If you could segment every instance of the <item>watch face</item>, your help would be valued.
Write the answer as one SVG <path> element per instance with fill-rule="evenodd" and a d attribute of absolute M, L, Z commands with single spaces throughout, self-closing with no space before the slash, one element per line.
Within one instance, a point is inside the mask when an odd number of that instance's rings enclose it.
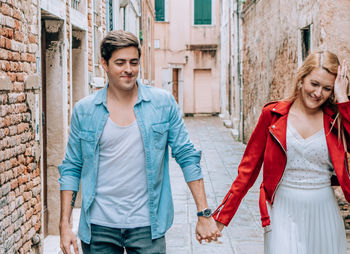
<path fill-rule="evenodd" d="M 209 209 L 205 209 L 204 212 L 204 216 L 207 217 L 211 216 L 211 210 Z"/>

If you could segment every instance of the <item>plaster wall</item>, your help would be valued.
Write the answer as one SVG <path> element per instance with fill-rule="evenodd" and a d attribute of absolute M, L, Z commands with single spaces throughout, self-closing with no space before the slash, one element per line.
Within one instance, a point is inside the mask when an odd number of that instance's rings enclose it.
<path fill-rule="evenodd" d="M 243 102 L 244 140 L 246 143 L 254 128 L 260 114 L 262 108 L 267 102 L 284 98 L 289 95 L 293 87 L 294 76 L 297 70 L 300 56 L 300 29 L 311 24 L 311 49 L 316 48 L 319 44 L 320 31 L 319 10 L 318 1 L 314 0 L 309 1 L 301 0 L 296 1 L 278 0 L 266 0 L 264 1 L 257 1 L 252 4 L 248 3 L 243 8 L 242 16 L 243 42 Z"/>
<path fill-rule="evenodd" d="M 219 43 L 220 35 L 220 1 L 212 0 L 212 25 L 194 25 L 193 5 L 194 1 L 181 0 L 177 1 L 166 0 L 167 7 L 166 10 L 166 22 L 155 22 L 155 40 L 159 41 L 159 49 L 155 48 L 155 62 L 156 66 L 155 77 L 155 86 L 167 88 L 163 86 L 172 82 L 172 80 L 163 81 L 162 77 L 170 75 L 164 75 L 167 69 L 180 68 L 183 74 L 182 86 L 180 91 L 183 91 L 183 95 L 178 95 L 184 100 L 178 104 L 183 104 L 183 113 L 195 113 L 194 97 L 201 98 L 201 95 L 194 95 L 194 70 L 207 69 L 211 69 L 211 77 L 212 109 L 210 113 L 220 112 L 220 47 Z"/>

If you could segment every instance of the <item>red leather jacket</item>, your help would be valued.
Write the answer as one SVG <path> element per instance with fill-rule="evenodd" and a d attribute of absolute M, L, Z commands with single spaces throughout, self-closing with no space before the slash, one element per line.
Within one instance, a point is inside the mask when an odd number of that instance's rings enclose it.
<path fill-rule="evenodd" d="M 270 225 L 270 219 L 268 213 L 266 201 L 273 204 L 275 194 L 283 175 L 287 159 L 286 154 L 286 136 L 287 118 L 290 107 L 292 103 L 287 101 L 279 101 L 267 104 L 263 109 L 257 124 L 246 147 L 244 154 L 238 169 L 238 174 L 222 203 L 213 214 L 214 219 L 222 223 L 227 226 L 236 212 L 242 199 L 254 183 L 258 176 L 263 162 L 263 180 L 260 189 L 259 205 L 263 227 Z M 328 149 L 333 166 L 340 185 L 347 201 L 350 202 L 350 179 L 349 168 L 347 168 L 346 158 L 343 143 L 338 140 L 336 126 L 330 131 L 335 116 L 333 111 L 329 107 L 324 107 L 324 127 Z M 350 134 L 350 101 L 337 104 L 341 117 L 346 134 Z M 350 140 L 347 141 L 350 148 Z"/>

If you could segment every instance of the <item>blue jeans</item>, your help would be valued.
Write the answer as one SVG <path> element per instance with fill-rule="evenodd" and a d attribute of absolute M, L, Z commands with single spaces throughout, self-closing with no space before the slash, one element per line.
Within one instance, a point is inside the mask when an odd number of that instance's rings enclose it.
<path fill-rule="evenodd" d="M 128 254 L 165 254 L 166 250 L 165 237 L 160 238 L 152 240 L 151 235 L 151 226 L 128 229 L 112 228 L 91 224 L 91 240 L 89 245 L 81 241 L 83 252 L 85 254 L 123 254 L 125 249 Z"/>

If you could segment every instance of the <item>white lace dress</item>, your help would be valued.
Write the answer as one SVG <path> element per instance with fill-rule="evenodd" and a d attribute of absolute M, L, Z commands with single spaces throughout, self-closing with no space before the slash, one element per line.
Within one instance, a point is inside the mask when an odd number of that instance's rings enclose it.
<path fill-rule="evenodd" d="M 330 183 L 330 179 L 333 171 L 327 147 L 324 130 L 323 129 L 306 139 L 302 138 L 288 120 L 287 135 L 287 162 L 285 171 L 280 184 L 276 192 L 273 206 L 270 210 L 271 226 L 272 230 L 265 235 L 265 254 L 346 254 L 346 237 L 344 225 L 334 193 Z"/>

